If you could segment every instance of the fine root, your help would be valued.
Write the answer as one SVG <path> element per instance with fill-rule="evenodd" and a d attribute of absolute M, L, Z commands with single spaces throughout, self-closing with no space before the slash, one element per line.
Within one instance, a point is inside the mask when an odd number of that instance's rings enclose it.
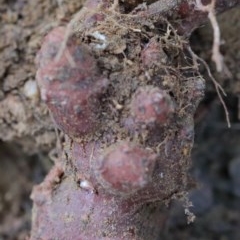
<path fill-rule="evenodd" d="M 223 98 L 223 96 L 226 97 L 227 95 L 223 88 L 222 87 L 216 80 L 213 76 L 209 67 L 205 60 L 204 60 L 195 54 L 189 46 L 188 49 L 188 50 L 192 57 L 193 61 L 194 67 L 198 68 L 197 60 L 198 61 L 199 61 L 203 64 L 207 71 L 208 75 L 212 81 L 215 87 L 217 94 L 222 105 L 224 109 L 226 119 L 228 127 L 230 128 L 231 126 L 229 115 L 229 113 L 225 102 Z"/>

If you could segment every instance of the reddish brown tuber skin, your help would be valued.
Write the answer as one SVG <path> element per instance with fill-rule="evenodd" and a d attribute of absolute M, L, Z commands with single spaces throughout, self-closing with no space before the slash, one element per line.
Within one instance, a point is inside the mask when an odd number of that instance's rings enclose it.
<path fill-rule="evenodd" d="M 32 231 L 31 240 L 51 240 L 55 239 L 62 240 L 66 240 L 70 239 L 75 240 L 125 240 L 156 239 L 165 221 L 165 216 L 161 215 L 161 207 L 157 206 L 152 206 L 151 211 L 146 210 L 150 207 L 146 206 L 142 207 L 144 213 L 138 212 L 137 214 L 136 211 L 141 205 L 133 203 L 129 198 L 125 200 L 111 195 L 96 194 L 77 187 L 71 177 L 65 177 L 56 189 L 54 195 L 46 197 L 44 188 L 40 189 L 35 189 L 32 194 L 32 198 L 35 203 L 33 211 L 38 213 L 35 217 L 32 227 L 36 231 Z M 140 230 L 135 227 L 141 221 L 141 227 L 145 229 L 142 234 L 143 238 L 139 238 L 136 233 Z M 60 199 L 58 196 L 62 196 Z"/>
<path fill-rule="evenodd" d="M 95 173 L 102 186 L 106 188 L 107 190 L 117 194 L 121 194 L 124 195 L 133 193 L 146 186 L 151 180 L 153 172 L 155 165 L 156 156 L 151 152 L 131 143 L 127 142 L 123 142 L 107 149 L 105 154 L 99 161 L 99 165 L 95 171 Z"/>
<path fill-rule="evenodd" d="M 78 39 L 70 36 L 65 47 L 62 49 L 66 31 L 63 27 L 56 28 L 46 36 L 37 58 L 38 66 L 37 79 L 40 87 L 42 99 L 46 102 L 57 124 L 68 136 L 63 145 L 63 155 L 55 162 L 55 167 L 42 184 L 34 189 L 32 196 L 34 202 L 31 240 L 71 239 L 76 240 L 157 240 L 163 224 L 164 216 L 161 212 L 161 205 L 180 195 L 184 196 L 188 186 L 187 170 L 190 165 L 190 152 L 193 141 L 193 116 L 203 90 L 198 71 L 194 68 L 178 74 L 179 69 L 189 69 L 189 61 L 185 62 L 185 54 L 179 48 L 182 39 L 163 31 L 165 23 L 153 16 L 152 10 L 159 11 L 151 5 L 142 11 L 138 10 L 130 17 L 122 12 L 124 3 L 119 8 L 109 0 L 89 0 L 80 12 L 79 26 Z M 106 43 L 106 49 L 96 49 L 96 43 Z M 140 1 L 132 0 L 128 10 Z M 174 97 L 174 104 L 168 92 L 172 91 Z M 168 1 L 159 1 L 161 7 Z M 119 44 L 125 47 L 119 52 Z"/>
<path fill-rule="evenodd" d="M 137 123 L 148 124 L 154 123 L 157 124 L 165 124 L 170 116 L 174 109 L 172 101 L 169 95 L 164 91 L 159 88 L 151 86 L 145 86 L 147 87 L 142 87 L 137 90 L 133 97 L 131 104 L 131 113 L 133 114 L 134 118 Z"/>
<path fill-rule="evenodd" d="M 37 72 L 37 80 L 41 90 L 41 97 L 47 104 L 52 113 L 55 120 L 60 129 L 70 136 L 75 137 L 80 137 L 93 131 L 98 127 L 98 116 L 100 109 L 99 98 L 106 88 L 108 83 L 107 79 L 100 76 L 96 64 L 95 60 L 85 45 L 79 45 L 76 39 L 69 39 L 67 45 L 61 53 L 61 45 L 64 40 L 65 32 L 65 28 L 59 27 L 49 33 L 45 38 L 41 49 L 38 54 L 37 61 L 39 68 Z"/>

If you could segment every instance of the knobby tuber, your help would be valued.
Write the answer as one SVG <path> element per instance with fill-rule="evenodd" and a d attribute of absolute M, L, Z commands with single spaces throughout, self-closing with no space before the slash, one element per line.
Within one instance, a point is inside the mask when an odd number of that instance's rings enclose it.
<path fill-rule="evenodd" d="M 70 32 L 68 27 L 57 27 L 46 36 L 37 57 L 37 80 L 40 87 L 41 97 L 50 110 L 57 125 L 66 135 L 62 153 L 43 183 L 34 188 L 32 198 L 34 202 L 31 239 L 72 239 L 76 240 L 121 239 L 157 239 L 164 220 L 161 214 L 162 203 L 167 203 L 173 197 L 186 195 L 188 179 L 187 173 L 190 163 L 190 153 L 193 142 L 193 115 L 204 92 L 204 81 L 193 63 L 189 60 L 191 56 L 187 40 L 179 35 L 168 20 L 159 15 L 149 13 L 151 8 L 138 12 L 137 8 L 128 14 L 124 14 L 124 9 L 115 2 L 91 0 L 80 10 Z M 131 1 L 128 10 L 136 5 L 140 1 Z"/>
<path fill-rule="evenodd" d="M 107 191 L 111 191 L 117 195 L 128 195 L 138 191 L 140 189 L 147 185 L 151 180 L 151 179 L 155 165 L 155 160 L 156 156 L 152 154 L 147 150 L 143 149 L 128 142 L 123 142 L 116 146 L 112 146 L 111 149 L 107 149 L 101 158 L 97 163 L 99 166 L 95 168 L 95 173 L 97 178 L 102 185 Z"/>
<path fill-rule="evenodd" d="M 69 136 L 77 137 L 92 131 L 97 127 L 97 115 L 100 109 L 99 106 L 98 96 L 104 92 L 104 89 L 107 85 L 107 79 L 102 78 L 97 67 L 95 59 L 91 55 L 85 46 L 77 44 L 75 40 L 68 41 L 68 44 L 58 60 L 55 59 L 59 49 L 57 46 L 60 46 L 63 40 L 65 32 L 63 26 L 55 29 L 46 37 L 45 42 L 42 46 L 42 49 L 37 58 L 38 65 L 39 69 L 37 73 L 37 78 L 41 91 L 41 97 L 47 104 L 53 115 L 56 122 L 64 132 L 67 132 Z"/>
<path fill-rule="evenodd" d="M 143 88 L 144 87 L 139 87 L 133 96 L 131 104 L 131 113 L 132 113 L 134 117 L 134 121 L 137 123 L 149 124 L 153 123 L 154 124 L 164 124 L 166 123 L 169 116 L 174 109 L 173 108 L 173 104 L 171 99 L 170 96 L 160 89 L 155 87 L 156 88 L 150 86 Z"/>

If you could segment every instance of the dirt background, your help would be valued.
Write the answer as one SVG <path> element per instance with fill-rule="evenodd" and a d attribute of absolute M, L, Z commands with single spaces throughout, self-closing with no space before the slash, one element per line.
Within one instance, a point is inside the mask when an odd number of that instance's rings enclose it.
<path fill-rule="evenodd" d="M 51 166 L 51 161 L 55 152 L 56 133 L 47 109 L 39 100 L 39 94 L 35 84 L 35 74 L 36 70 L 34 60 L 36 53 L 40 46 L 42 37 L 55 26 L 68 22 L 73 14 L 79 10 L 83 1 L 45 0 L 28 1 L 24 0 L 0 0 L 0 140 L 0 159 L 1 163 L 0 174 L 0 239 L 25 239 L 29 234 L 31 223 L 31 202 L 29 197 L 33 185 L 42 181 L 45 175 Z M 211 49 L 212 33 L 211 26 L 207 25 L 197 30 L 191 37 L 191 43 L 194 51 L 208 62 L 216 78 L 226 89 L 228 96 L 225 100 L 227 104 L 233 128 L 227 129 L 224 112 L 213 86 L 207 76 L 205 68 L 201 68 L 207 82 L 206 96 L 200 105 L 195 117 L 195 145 L 192 152 L 193 166 L 190 172 L 199 181 L 199 187 L 192 190 L 190 196 L 194 206 L 191 210 L 198 216 L 193 224 L 188 225 L 186 219 L 183 208 L 179 202 L 172 202 L 169 208 L 163 211 L 167 218 L 166 222 L 159 239 L 218 239 L 222 240 L 229 239 L 234 240 L 240 239 L 239 229 L 240 225 L 240 148 L 239 100 L 240 88 L 240 43 L 238 35 L 240 28 L 240 9 L 234 9 L 218 17 L 222 34 L 223 43 L 221 47 L 227 68 L 224 73 L 218 74 L 214 72 L 215 67 L 211 60 Z"/>

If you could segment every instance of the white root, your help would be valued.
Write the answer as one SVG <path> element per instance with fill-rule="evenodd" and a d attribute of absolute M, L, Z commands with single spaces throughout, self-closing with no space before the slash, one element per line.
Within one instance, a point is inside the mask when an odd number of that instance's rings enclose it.
<path fill-rule="evenodd" d="M 210 4 L 206 5 L 203 5 L 201 1 L 202 0 L 196 0 L 196 9 L 206 12 L 208 12 L 208 17 L 212 26 L 213 30 L 213 39 L 212 56 L 212 60 L 215 62 L 217 71 L 220 72 L 222 72 L 224 67 L 223 58 L 222 54 L 220 52 L 221 38 L 220 34 L 220 30 L 219 25 L 216 18 L 215 9 L 216 0 L 212 0 Z"/>

